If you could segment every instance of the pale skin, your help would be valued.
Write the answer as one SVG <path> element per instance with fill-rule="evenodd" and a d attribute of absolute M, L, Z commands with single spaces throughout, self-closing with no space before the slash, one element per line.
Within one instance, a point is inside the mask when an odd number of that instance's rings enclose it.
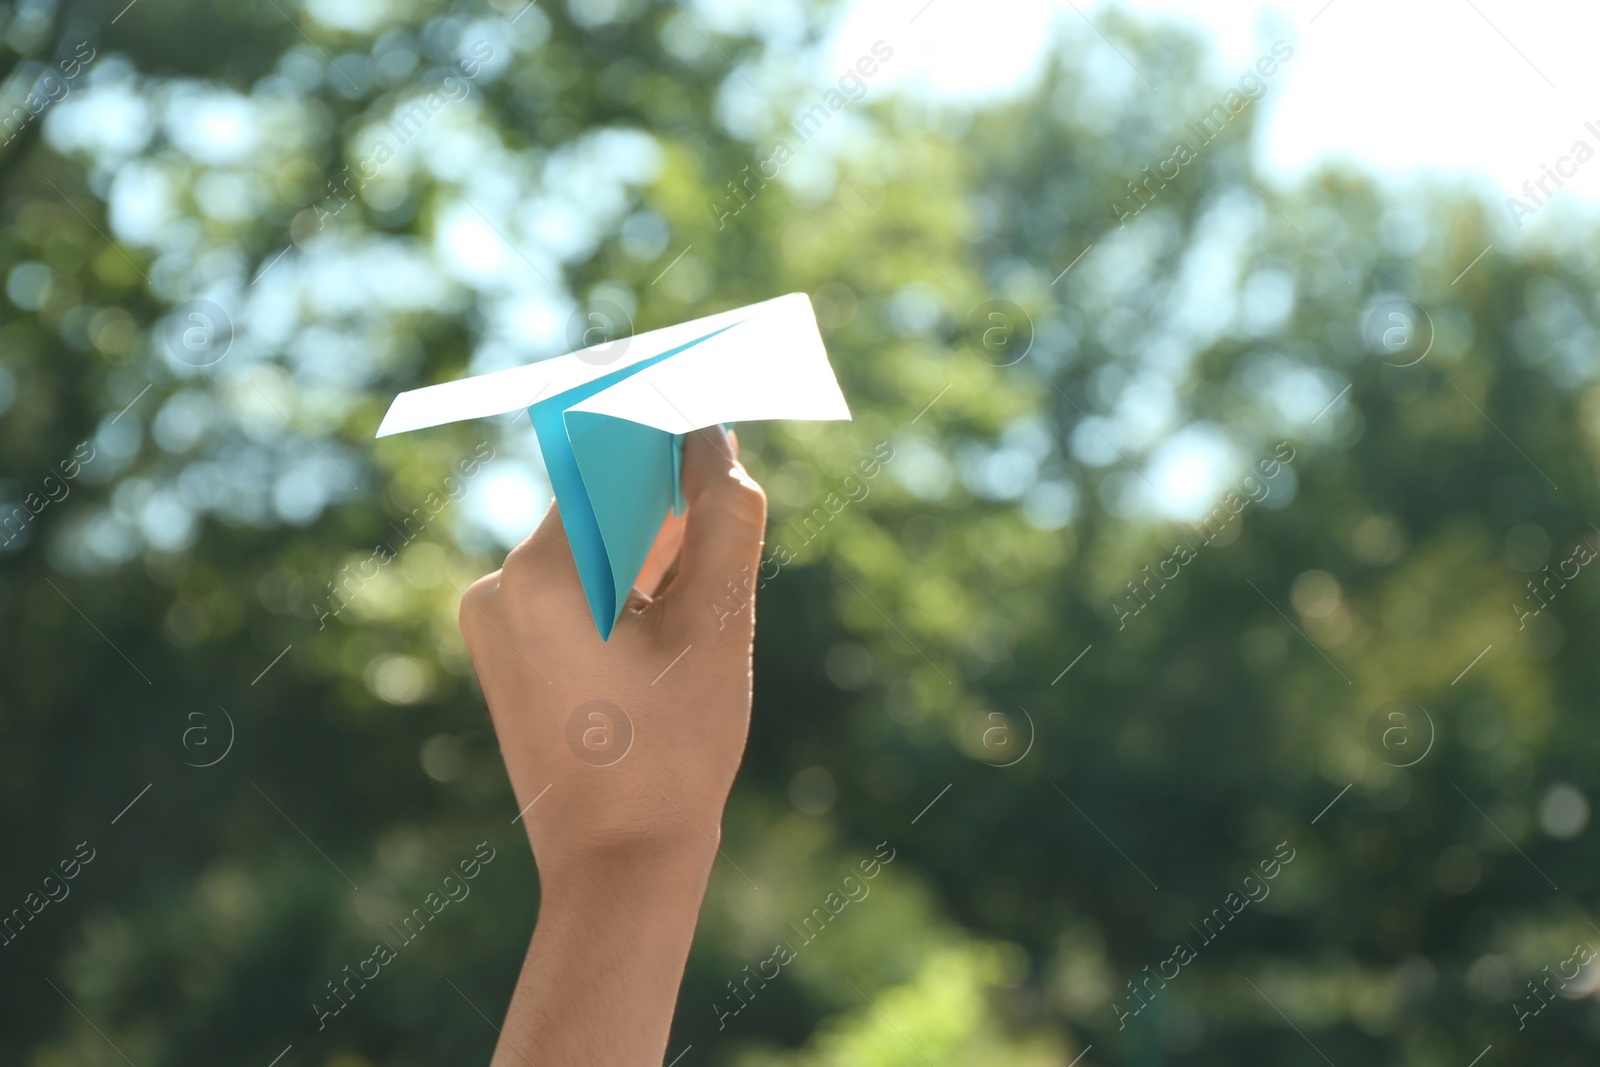
<path fill-rule="evenodd" d="M 718 845 L 723 810 L 745 746 L 751 708 L 755 577 L 759 567 L 766 513 L 764 494 L 737 460 L 737 443 L 714 427 L 688 436 L 682 461 L 687 518 L 666 523 L 608 643 L 599 639 L 556 507 L 498 570 L 475 583 L 464 597 L 459 621 L 487 703 L 538 868 L 541 894 L 537 923 L 492 1062 L 493 1067 L 663 1064 L 673 1008 Z M 607 766 L 626 730 L 609 707 L 600 721 L 577 709 L 595 699 L 609 701 L 632 723 L 631 747 Z M 585 743 L 569 744 L 569 722 L 577 712 Z"/>

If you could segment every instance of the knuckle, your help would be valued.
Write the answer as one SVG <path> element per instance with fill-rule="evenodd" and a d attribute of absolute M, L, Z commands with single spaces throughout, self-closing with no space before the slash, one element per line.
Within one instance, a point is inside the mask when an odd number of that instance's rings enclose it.
<path fill-rule="evenodd" d="M 730 477 L 722 496 L 728 510 L 742 518 L 758 521 L 764 520 L 767 508 L 767 498 L 761 486 L 741 471 Z"/>
<path fill-rule="evenodd" d="M 501 570 L 506 576 L 514 576 L 519 575 L 533 567 L 533 551 L 526 540 L 512 548 L 505 558 Z"/>
<path fill-rule="evenodd" d="M 495 603 L 499 589 L 501 573 L 497 571 L 477 580 L 468 587 L 462 597 L 458 612 L 458 623 L 464 634 L 475 632 L 481 625 L 485 615 Z"/>
<path fill-rule="evenodd" d="M 745 493 L 724 493 L 711 500 L 701 502 L 706 517 L 713 520 L 710 525 L 739 531 L 742 536 L 758 536 L 764 531 L 766 520 L 766 504 L 764 498 Z"/>

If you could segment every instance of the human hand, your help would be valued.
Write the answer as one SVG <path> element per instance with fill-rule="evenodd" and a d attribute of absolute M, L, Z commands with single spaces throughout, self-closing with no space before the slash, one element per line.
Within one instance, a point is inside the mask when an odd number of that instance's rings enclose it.
<path fill-rule="evenodd" d="M 464 596 L 459 618 L 542 876 L 546 882 L 599 853 L 715 848 L 726 798 L 742 756 L 749 724 L 755 581 L 765 525 L 765 496 L 738 462 L 736 441 L 714 426 L 685 440 L 682 477 L 688 507 L 686 519 L 666 522 L 639 582 L 652 592 L 682 544 L 678 572 L 656 597 L 633 589 L 608 643 L 595 630 L 559 513 L 553 505 L 534 534 L 510 553 L 501 569 L 476 582 Z"/>

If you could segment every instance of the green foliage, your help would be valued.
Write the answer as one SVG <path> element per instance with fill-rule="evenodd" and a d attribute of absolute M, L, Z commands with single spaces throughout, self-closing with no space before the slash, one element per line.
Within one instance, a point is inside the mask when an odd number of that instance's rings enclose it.
<path fill-rule="evenodd" d="M 567 350 L 567 315 L 610 299 L 644 330 L 796 289 L 811 292 L 854 422 L 741 427 L 743 451 L 772 500 L 769 542 L 795 551 L 761 591 L 755 722 L 717 867 L 668 1052 L 688 1065 L 1067 1063 L 1267 1063 L 1394 1062 L 1589 1062 L 1600 1023 L 1586 977 L 1519 1030 L 1514 1000 L 1591 933 L 1598 859 L 1582 796 L 1600 756 L 1588 647 L 1600 581 L 1587 572 L 1529 591 L 1596 531 L 1595 257 L 1586 245 L 1475 258 L 1493 237 L 1477 205 L 1447 189 L 1404 199 L 1340 171 L 1287 191 L 1249 174 L 1247 112 L 1124 226 L 1109 206 L 1147 163 L 1166 158 L 1193 101 L 1218 99 L 1191 40 L 1116 18 L 1106 24 L 1154 89 L 1081 25 L 1025 98 L 977 110 L 872 90 L 734 217 L 712 208 L 767 146 L 729 132 L 727 100 L 826 30 L 827 9 L 798 11 L 805 43 L 669 5 L 143 4 L 11 16 L 6 101 L 86 40 L 97 58 L 2 151 L 0 503 L 39 512 L 0 551 L 0 813 L 7 845 L 0 908 L 24 904 L 83 840 L 97 855 L 5 945 L 0 1061 L 44 1064 L 224 1062 L 400 1065 L 485 1060 L 535 917 L 536 877 L 454 620 L 458 593 L 504 551 L 482 508 L 538 463 L 525 426 L 489 422 L 372 441 L 384 405 L 397 390 Z M 1291 450 L 1268 495 L 1207 534 L 1141 504 L 1172 439 L 1203 430 L 1246 463 Z M 724 1028 L 714 1005 L 880 841 L 898 850 L 880 880 Z M 329 986 L 483 841 L 497 858 L 346 1010 L 317 1028 Z M 1371 307 L 1396 295 L 1427 311 L 1432 349 L 1409 367 L 1362 342 Z M 1297 859 L 1212 940 L 1197 927 L 1283 841 Z M 998 298 L 1026 311 L 1031 349 L 1011 366 L 984 347 L 980 305 Z M 443 91 L 420 132 L 365 174 L 392 120 Z M 1144 971 L 1201 938 L 1196 960 L 1158 991 Z M 1182 543 L 1196 547 L 1175 578 L 1130 590 Z M 782 90 L 761 104 L 775 126 L 816 96 Z M 192 300 L 212 301 L 227 324 L 188 318 Z M 496 457 L 452 490 L 481 445 Z M 1384 708 L 1412 705 L 1399 740 Z M 81 441 L 95 456 L 63 480 Z M 478 41 L 496 58 L 467 74 Z"/>

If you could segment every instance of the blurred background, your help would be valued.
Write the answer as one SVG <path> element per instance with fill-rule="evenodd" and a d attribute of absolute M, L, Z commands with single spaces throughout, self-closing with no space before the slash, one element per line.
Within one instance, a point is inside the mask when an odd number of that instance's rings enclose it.
<path fill-rule="evenodd" d="M 1600 744 L 1594 662 L 1600 401 L 1597 375 L 1595 14 L 1550 3 L 1059 3 L 527 0 L 36 0 L 0 6 L 0 833 L 0 1063 L 399 1066 L 487 1061 L 536 914 L 536 876 L 455 621 L 459 593 L 528 531 L 550 498 L 532 432 L 514 417 L 373 440 L 392 395 L 799 290 L 809 293 L 855 421 L 741 426 L 744 457 L 771 497 L 770 553 L 788 549 L 762 590 L 754 726 L 667 1051 L 676 1066 L 1593 1063 L 1600 1036 L 1600 867 L 1590 803 Z M 338 983 L 479 848 L 493 860 L 372 982 L 335 1001 Z M 869 894 L 846 902 L 844 877 L 877 858 Z"/>

